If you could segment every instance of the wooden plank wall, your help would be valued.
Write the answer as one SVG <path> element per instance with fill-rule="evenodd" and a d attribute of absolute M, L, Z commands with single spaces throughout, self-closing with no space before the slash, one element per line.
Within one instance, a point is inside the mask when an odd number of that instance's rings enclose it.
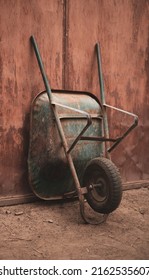
<path fill-rule="evenodd" d="M 29 37 L 34 34 L 41 50 L 46 70 L 53 88 L 59 88 L 75 90 L 84 90 L 92 92 L 99 97 L 99 90 L 96 55 L 94 47 L 96 42 L 100 41 L 102 53 L 102 61 L 107 102 L 114 106 L 136 113 L 139 117 L 139 126 L 112 154 L 112 159 L 120 169 L 124 182 L 149 180 L 149 172 L 148 167 L 149 155 L 147 151 L 149 130 L 149 25 L 149 0 L 143 0 L 74 0 L 34 0 L 30 1 L 12 0 L 1 0 L 0 25 L 0 101 L 1 105 L 0 116 L 0 202 L 13 197 L 21 197 L 30 196 L 31 192 L 28 182 L 27 165 L 27 158 L 29 139 L 29 118 L 31 101 L 36 94 L 44 89 L 33 51 L 30 44 Z M 126 129 L 132 120 L 110 110 L 109 114 L 111 135 L 117 135 Z"/>

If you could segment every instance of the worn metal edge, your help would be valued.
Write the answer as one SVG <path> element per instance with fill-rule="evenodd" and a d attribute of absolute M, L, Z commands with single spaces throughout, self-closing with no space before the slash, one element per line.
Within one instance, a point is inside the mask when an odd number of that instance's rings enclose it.
<path fill-rule="evenodd" d="M 0 207 L 4 206 L 8 206 L 20 204 L 24 204 L 33 202 L 38 201 L 44 201 L 42 200 L 34 195 L 35 194 L 26 194 L 24 195 L 20 195 L 4 197 L 0 197 Z M 144 188 L 149 188 L 149 180 L 142 180 L 140 181 L 136 181 L 123 183 L 123 191 L 131 190 L 135 189 Z M 64 199 L 64 197 L 53 197 L 49 200 L 57 200 Z"/>

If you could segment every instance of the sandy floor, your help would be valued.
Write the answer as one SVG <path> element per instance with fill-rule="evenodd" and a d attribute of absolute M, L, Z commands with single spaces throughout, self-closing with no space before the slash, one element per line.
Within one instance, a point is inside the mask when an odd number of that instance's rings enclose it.
<path fill-rule="evenodd" d="M 144 188 L 137 190 L 124 191 L 122 202 L 119 208 L 108 217 L 106 223 L 96 226 L 84 224 L 80 217 L 77 200 L 69 202 L 49 202 L 39 201 L 34 203 L 0 208 L 0 219 L 1 223 L 0 232 L 0 259 L 87 259 L 145 259 L 149 260 L 149 188 Z"/>

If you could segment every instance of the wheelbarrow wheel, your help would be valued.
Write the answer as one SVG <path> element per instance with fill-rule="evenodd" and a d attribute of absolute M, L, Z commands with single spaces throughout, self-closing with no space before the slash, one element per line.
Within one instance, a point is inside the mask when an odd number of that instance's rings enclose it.
<path fill-rule="evenodd" d="M 83 178 L 83 186 L 88 188 L 87 189 L 87 193 L 85 196 L 87 200 L 88 203 L 94 211 L 105 214 L 108 214 L 115 210 L 119 205 L 121 201 L 122 195 L 122 187 L 121 178 L 119 172 L 117 168 L 114 164 L 113 162 L 106 158 L 95 158 L 88 163 L 85 170 Z"/>

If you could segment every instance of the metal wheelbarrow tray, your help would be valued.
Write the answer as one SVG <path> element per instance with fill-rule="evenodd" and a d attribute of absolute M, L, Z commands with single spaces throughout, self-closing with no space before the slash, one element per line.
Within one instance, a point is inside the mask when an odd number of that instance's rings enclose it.
<path fill-rule="evenodd" d="M 73 179 L 69 167 L 56 125 L 54 115 L 49 105 L 49 100 L 46 92 L 43 92 L 37 95 L 32 104 L 32 109 L 30 137 L 29 169 L 31 186 L 36 195 L 43 199 L 49 200 L 50 199 L 57 199 L 67 197 L 76 192 Z M 102 133 L 101 128 L 101 109 L 100 105 L 94 97 L 94 96 L 88 93 L 81 92 L 55 91 L 52 90 L 54 103 L 60 103 L 65 106 L 69 106 L 71 109 L 59 106 L 57 106 L 57 112 L 61 121 L 63 129 L 67 139 L 68 145 L 70 147 L 74 140 L 86 125 L 87 121 L 87 117 L 83 109 L 89 113 L 92 118 L 92 124 L 83 136 L 96 136 L 101 137 Z M 80 182 L 82 182 L 83 170 L 85 169 L 87 162 L 96 157 L 100 156 L 102 152 L 101 146 L 97 141 L 81 140 L 81 139 L 73 149 L 71 154 Z"/>
<path fill-rule="evenodd" d="M 29 176 L 31 187 L 36 196 L 45 200 L 49 200 L 66 198 L 78 196 L 80 204 L 80 209 L 81 215 L 85 222 L 90 223 L 101 223 L 106 219 L 108 214 L 115 210 L 119 206 L 122 196 L 122 189 L 121 178 L 118 169 L 110 159 L 110 153 L 130 132 L 137 124 L 137 116 L 133 114 L 105 104 L 104 95 L 99 47 L 97 44 L 97 52 L 99 76 L 101 93 L 101 104 L 95 96 L 87 92 L 56 90 L 51 90 L 43 65 L 36 41 L 32 35 L 31 39 L 36 55 L 45 86 L 46 90 L 38 94 L 33 101 L 31 109 L 30 138 L 30 143 L 28 160 Z M 130 115 L 134 117 L 134 122 L 130 128 L 120 137 L 116 139 L 109 139 L 107 116 L 106 113 L 106 106 Z M 85 214 L 85 206 L 86 200 L 94 211 L 103 214 L 98 222 L 93 221 Z M 105 150 L 107 142 L 113 142 L 113 144 L 109 149 Z"/>

